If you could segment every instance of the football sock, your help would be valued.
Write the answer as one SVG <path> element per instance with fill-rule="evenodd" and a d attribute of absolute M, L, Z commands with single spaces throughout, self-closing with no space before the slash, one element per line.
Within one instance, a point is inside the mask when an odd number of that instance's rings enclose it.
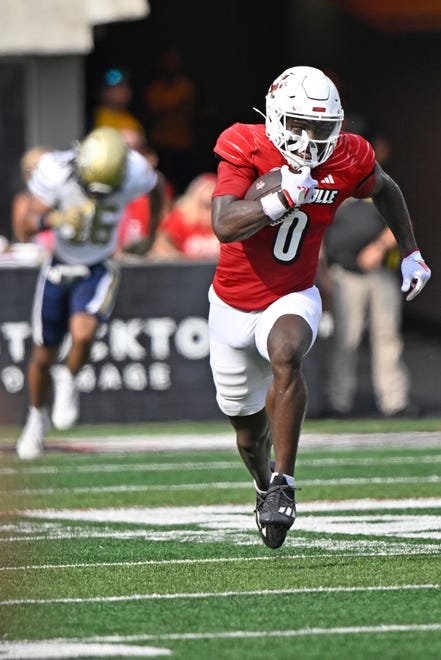
<path fill-rule="evenodd" d="M 294 477 L 290 475 L 284 474 L 283 475 L 288 486 L 289 486 L 292 488 L 294 488 L 295 484 Z M 273 481 L 274 477 L 278 475 L 279 473 L 274 472 L 271 477 L 271 482 Z"/>

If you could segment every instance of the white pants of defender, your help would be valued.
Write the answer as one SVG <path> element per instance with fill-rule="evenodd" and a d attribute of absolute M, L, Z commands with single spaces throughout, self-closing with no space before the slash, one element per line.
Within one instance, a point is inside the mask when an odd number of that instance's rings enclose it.
<path fill-rule="evenodd" d="M 217 395 L 217 402 L 222 412 L 229 416 L 244 416 L 253 414 L 263 409 L 265 405 L 266 394 L 272 379 L 272 373 L 267 346 L 268 335 L 277 319 L 284 315 L 291 314 L 300 316 L 310 325 L 312 333 L 311 348 L 316 338 L 322 311 L 321 299 L 317 288 L 314 286 L 304 291 L 292 293 L 277 300 L 263 311 L 251 312 L 243 311 L 229 306 L 219 298 L 211 287 L 209 293 L 210 308 L 209 317 L 210 362 Z"/>
<path fill-rule="evenodd" d="M 409 395 L 409 378 L 407 369 L 402 360 L 403 342 L 400 329 L 401 325 L 402 305 L 399 282 L 396 274 L 386 268 L 359 274 L 345 270 L 340 265 L 331 265 L 330 270 L 333 286 L 333 308 L 335 325 L 328 383 L 328 399 L 332 408 L 344 413 L 351 411 L 357 386 L 358 349 L 361 343 L 366 322 L 368 323 L 371 357 L 372 383 L 378 407 L 384 414 L 389 415 L 406 407 Z"/>

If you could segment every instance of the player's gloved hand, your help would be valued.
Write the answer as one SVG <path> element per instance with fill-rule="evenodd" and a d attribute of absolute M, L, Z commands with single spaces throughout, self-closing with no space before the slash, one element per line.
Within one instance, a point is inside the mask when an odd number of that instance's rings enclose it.
<path fill-rule="evenodd" d="M 281 174 L 281 188 L 288 202 L 290 208 L 294 206 L 298 207 L 311 201 L 316 187 L 319 181 L 312 179 L 310 172 L 310 168 L 305 166 L 296 171 L 291 170 L 287 164 L 280 168 Z"/>
<path fill-rule="evenodd" d="M 271 220 L 270 225 L 273 226 L 283 222 L 285 214 L 293 208 L 298 207 L 311 201 L 318 182 L 311 177 L 309 167 L 303 167 L 294 173 L 286 164 L 280 168 L 281 176 L 281 190 L 264 196 L 260 200 L 264 212 Z"/>
<path fill-rule="evenodd" d="M 415 250 L 401 261 L 402 282 L 401 291 L 408 294 L 405 299 L 409 301 L 417 296 L 431 277 L 431 271 L 422 257 L 420 251 Z"/>
<path fill-rule="evenodd" d="M 75 207 L 71 207 L 62 211 L 58 210 L 53 210 L 48 213 L 46 217 L 46 222 L 47 226 L 59 229 L 64 239 L 72 239 L 80 234 L 84 227 L 86 222 L 93 214 L 95 210 L 95 204 L 90 200 L 83 205 Z"/>
<path fill-rule="evenodd" d="M 55 210 L 49 212 L 46 217 L 46 224 L 52 228 L 59 228 L 65 224 L 70 225 L 75 229 L 81 229 L 83 224 L 83 218 L 79 208 L 70 208 L 63 211 Z"/>

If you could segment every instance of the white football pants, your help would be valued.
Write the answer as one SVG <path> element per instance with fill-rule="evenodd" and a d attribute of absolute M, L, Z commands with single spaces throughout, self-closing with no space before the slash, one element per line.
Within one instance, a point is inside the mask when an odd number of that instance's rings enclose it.
<path fill-rule="evenodd" d="M 322 311 L 321 299 L 318 289 L 314 286 L 306 290 L 289 294 L 277 300 L 264 310 L 250 312 L 239 310 L 228 305 L 219 298 L 211 287 L 209 293 L 210 306 L 209 321 L 210 362 L 217 395 L 217 402 L 223 413 L 229 416 L 243 416 L 253 414 L 263 409 L 265 405 L 266 394 L 272 379 L 272 375 L 267 346 L 268 335 L 277 319 L 285 314 L 293 314 L 303 317 L 311 328 L 313 337 L 308 351 L 315 342 Z"/>

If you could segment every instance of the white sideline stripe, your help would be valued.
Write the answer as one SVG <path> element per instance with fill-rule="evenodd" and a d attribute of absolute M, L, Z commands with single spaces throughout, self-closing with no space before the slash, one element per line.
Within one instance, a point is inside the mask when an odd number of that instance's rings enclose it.
<path fill-rule="evenodd" d="M 337 627 L 333 628 L 306 628 L 294 630 L 256 631 L 239 631 L 212 633 L 175 633 L 155 635 L 117 636 L 113 637 L 91 638 L 91 640 L 112 640 L 112 639 L 124 641 L 150 641 L 154 640 L 159 641 L 213 639 L 262 638 L 269 637 L 287 637 L 344 634 L 383 633 L 398 632 L 436 632 L 441 630 L 441 623 L 433 624 L 386 625 L 372 626 Z"/>
<path fill-rule="evenodd" d="M 402 625 L 398 624 L 371 626 L 361 626 L 324 628 L 314 627 L 289 630 L 253 631 L 233 631 L 202 633 L 174 633 L 154 635 L 149 634 L 131 635 L 118 635 L 78 639 L 74 638 L 59 638 L 34 642 L 28 641 L 0 643 L 0 650 L 11 651 L 27 645 L 47 644 L 62 645 L 69 645 L 77 643 L 94 644 L 153 641 L 157 642 L 214 639 L 234 639 L 267 638 L 325 635 L 349 635 L 379 633 L 383 634 L 392 633 L 423 632 L 437 632 L 441 630 L 441 622 L 432 624 L 414 624 Z M 14 656 L 10 655 L 0 657 L 13 658 L 27 658 L 31 656 Z M 51 657 L 70 657 L 72 656 L 53 656 Z M 44 656 L 32 656 L 34 658 L 39 658 Z"/>
<path fill-rule="evenodd" d="M 7 491 L 8 496 L 39 495 L 49 495 L 63 493 L 75 494 L 113 492 L 130 492 L 161 491 L 165 490 L 170 491 L 222 489 L 243 489 L 252 487 L 249 481 L 245 482 L 221 482 L 168 485 L 123 485 L 91 487 L 59 488 L 21 489 Z M 441 475 L 427 475 L 429 476 L 403 477 L 342 478 L 338 479 L 305 479 L 297 482 L 301 485 L 306 486 L 320 485 L 329 486 L 382 484 L 413 483 L 441 483 Z"/>
<path fill-rule="evenodd" d="M 126 651 L 120 642 L 167 641 L 182 641 L 191 640 L 272 638 L 306 636 L 375 634 L 418 632 L 437 632 L 441 630 L 441 624 L 426 624 L 363 626 L 324 628 L 306 628 L 294 630 L 252 631 L 239 631 L 208 633 L 174 633 L 154 635 L 132 635 L 124 636 L 120 635 L 75 639 L 70 638 L 35 641 L 26 641 L 0 643 L 1 658 L 10 659 L 22 658 L 20 659 L 45 660 L 52 658 L 61 658 L 82 657 L 82 655 L 72 655 L 72 651 L 80 651 L 83 645 L 88 657 L 104 657 L 98 652 L 103 648 L 106 657 L 119 656 L 124 657 L 125 653 L 116 653 L 112 650 Z M 144 656 L 165 655 L 171 655 L 170 649 L 128 646 L 127 655 L 142 657 L 142 648 L 146 651 Z M 105 647 L 106 644 L 119 643 L 121 646 Z M 38 651 L 46 649 L 46 655 L 37 655 Z M 94 648 L 91 644 L 98 644 L 99 648 Z M 47 653 L 48 649 L 52 650 L 52 656 Z"/>
<path fill-rule="evenodd" d="M 146 657 L 170 656 L 172 652 L 168 649 L 145 646 L 134 646 L 126 644 L 115 644 L 98 641 L 90 643 L 65 639 L 61 640 L 24 641 L 0 643 L 0 658 L 15 660 L 57 660 L 77 658 Z"/>
<path fill-rule="evenodd" d="M 187 593 L 161 594 L 134 594 L 123 596 L 91 597 L 83 598 L 26 599 L 6 600 L 0 601 L 0 605 L 48 604 L 61 603 L 59 604 L 104 602 L 115 602 L 149 600 L 163 600 L 194 599 L 251 596 L 264 596 L 313 593 L 330 593 L 390 591 L 415 590 L 439 590 L 441 585 L 435 584 L 411 585 L 405 585 L 350 587 L 332 587 L 300 588 L 273 590 L 261 590 L 239 591 Z"/>
<path fill-rule="evenodd" d="M 171 462 L 165 463 L 131 464 L 101 464 L 62 466 L 35 466 L 14 468 L 10 467 L 0 468 L 0 475 L 31 474 L 95 473 L 128 472 L 151 472 L 175 470 L 184 471 L 191 471 L 215 469 L 244 469 L 242 461 L 236 461 L 221 461 L 194 463 L 183 463 Z M 416 465 L 420 463 L 441 463 L 441 454 L 417 456 L 408 456 L 349 458 L 330 458 L 308 459 L 303 460 L 300 456 L 298 463 L 300 467 L 325 467 L 383 465 L 392 465 L 409 464 Z"/>

